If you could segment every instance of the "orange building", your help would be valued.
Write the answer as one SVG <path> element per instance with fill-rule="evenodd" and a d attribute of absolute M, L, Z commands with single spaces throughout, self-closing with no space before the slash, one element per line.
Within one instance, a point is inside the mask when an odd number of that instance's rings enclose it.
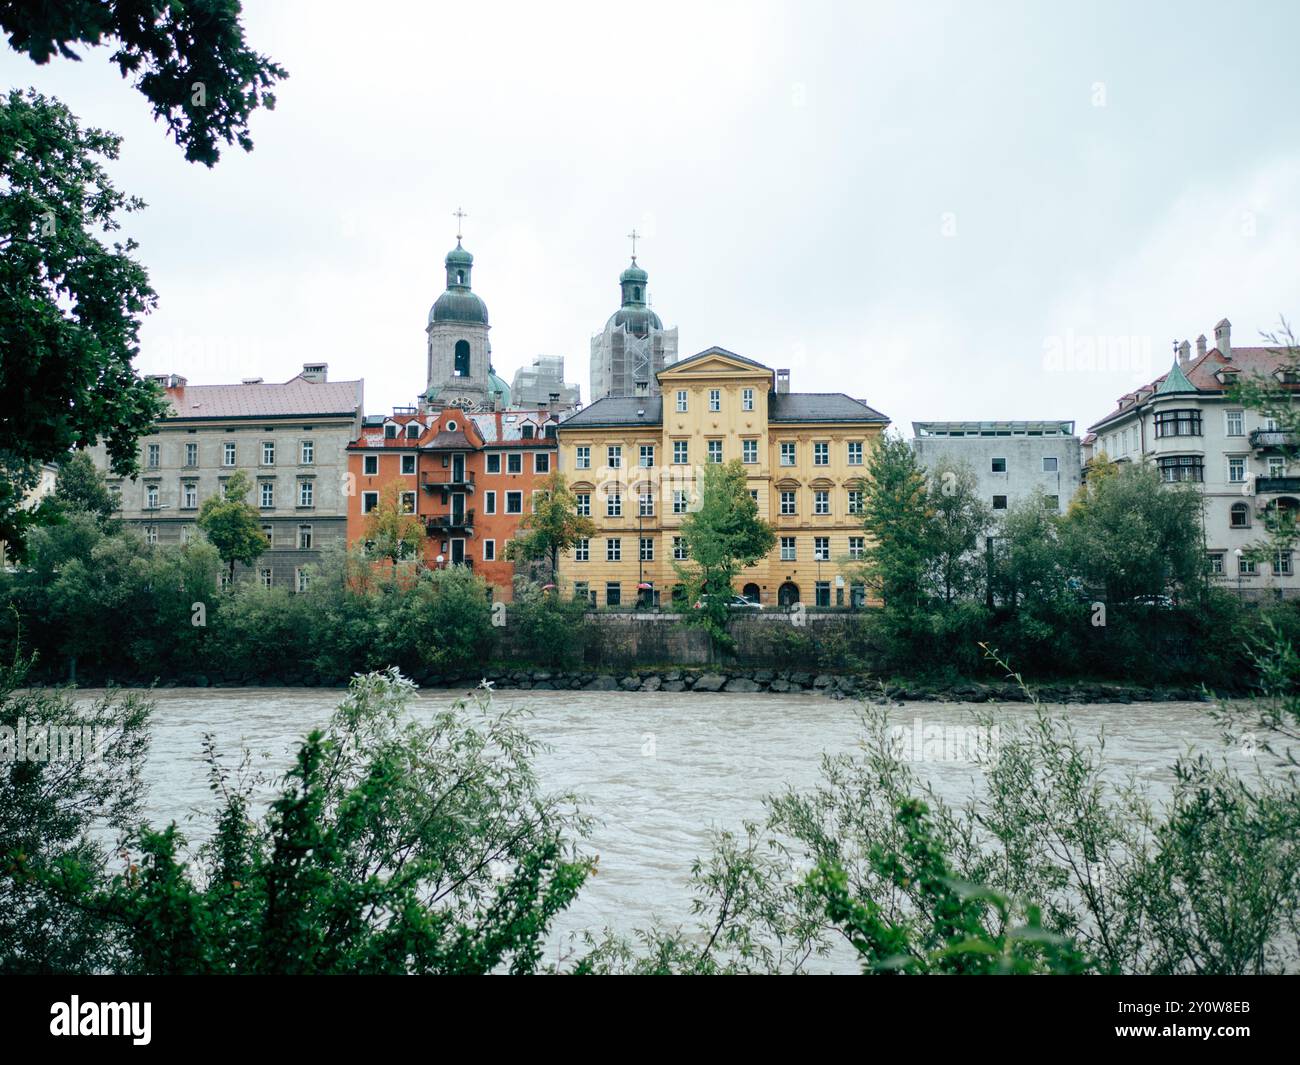
<path fill-rule="evenodd" d="M 469 413 L 456 409 L 421 411 L 415 408 L 398 408 L 389 416 L 367 416 L 360 437 L 348 446 L 348 543 L 353 544 L 366 541 L 366 515 L 377 505 L 382 491 L 393 481 L 399 482 L 402 505 L 424 525 L 426 533 L 420 560 L 427 566 L 467 565 L 486 578 L 497 600 L 512 599 L 514 565 L 506 560 L 506 544 L 516 536 L 533 495 L 556 467 L 558 413 L 543 409 Z"/>

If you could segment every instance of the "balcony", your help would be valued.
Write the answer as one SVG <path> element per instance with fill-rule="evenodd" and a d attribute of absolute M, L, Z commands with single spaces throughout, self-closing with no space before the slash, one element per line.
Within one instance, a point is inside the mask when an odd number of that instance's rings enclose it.
<path fill-rule="evenodd" d="M 1297 444 L 1296 434 L 1285 430 L 1277 430 L 1260 429 L 1252 431 L 1249 435 L 1250 447 L 1259 450 L 1268 450 L 1294 448 Z"/>
<path fill-rule="evenodd" d="M 1255 490 L 1257 495 L 1288 493 L 1300 493 L 1300 476 L 1282 476 L 1278 477 L 1256 477 L 1255 482 Z"/>
<path fill-rule="evenodd" d="M 459 514 L 425 516 L 422 519 L 430 536 L 448 532 L 452 530 L 471 530 L 474 524 L 474 510 L 470 509 Z"/>
<path fill-rule="evenodd" d="M 440 472 L 423 471 L 420 476 L 420 485 L 430 491 L 439 490 L 446 492 L 453 490 L 473 492 L 475 484 L 475 476 L 474 471 L 463 471 L 459 474 L 451 470 Z"/>

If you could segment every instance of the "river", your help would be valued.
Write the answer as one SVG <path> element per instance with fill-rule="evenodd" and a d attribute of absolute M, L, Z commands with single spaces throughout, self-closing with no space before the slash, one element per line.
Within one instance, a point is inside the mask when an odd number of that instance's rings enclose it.
<path fill-rule="evenodd" d="M 815 695 L 506 691 L 496 697 L 532 711 L 528 730 L 549 747 L 536 766 L 546 789 L 579 791 L 600 821 L 590 845 L 600 855 L 599 870 L 561 921 L 554 943 L 571 931 L 609 927 L 628 933 L 657 920 L 692 927 L 688 883 L 692 860 L 710 850 L 709 829 L 735 827 L 762 814 L 761 798 L 789 785 L 800 789 L 818 781 L 820 755 L 854 750 L 861 735 L 858 703 Z M 297 739 L 325 720 L 342 694 L 338 689 L 167 689 L 158 691 L 147 770 L 147 817 L 156 824 L 178 819 L 192 840 L 207 835 L 206 818 L 194 816 L 213 809 L 201 749 L 201 735 L 211 733 L 227 756 L 246 746 L 265 769 L 281 772 Z M 1104 728 L 1109 764 L 1118 776 L 1136 771 L 1159 793 L 1167 789 L 1172 761 L 1189 750 L 1222 751 L 1219 731 L 1202 703 L 1071 705 L 1067 711 L 1079 732 L 1090 737 Z M 968 763 L 919 762 L 916 769 L 946 798 L 958 802 L 970 795 L 979 777 Z M 910 728 L 918 717 L 926 727 L 969 725 L 971 705 L 914 702 L 894 710 L 892 719 Z M 414 712 L 421 715 L 446 706 L 462 693 L 432 690 L 421 693 Z M 1009 704 L 996 711 L 1008 723 L 1033 713 L 1024 704 Z"/>

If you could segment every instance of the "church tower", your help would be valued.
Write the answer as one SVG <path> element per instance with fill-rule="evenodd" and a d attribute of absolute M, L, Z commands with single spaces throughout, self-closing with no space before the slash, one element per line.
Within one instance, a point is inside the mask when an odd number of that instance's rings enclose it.
<path fill-rule="evenodd" d="M 492 410 L 495 393 L 506 386 L 492 373 L 488 313 L 485 303 L 471 288 L 473 256 L 461 246 L 462 237 L 458 231 L 456 247 L 445 256 L 446 288 L 430 309 L 426 331 L 428 370 L 425 400 L 429 405 L 458 407 L 468 410 Z"/>
<path fill-rule="evenodd" d="M 608 320 L 603 331 L 593 336 L 591 342 L 591 398 L 593 402 L 606 396 L 656 395 L 660 392 L 655 374 L 677 361 L 678 333 L 676 328 L 666 331 L 659 316 L 649 308 L 647 291 L 648 273 L 637 264 L 635 249 L 636 233 L 632 232 L 633 252 L 631 263 L 619 277 L 622 300 L 621 307 Z"/>

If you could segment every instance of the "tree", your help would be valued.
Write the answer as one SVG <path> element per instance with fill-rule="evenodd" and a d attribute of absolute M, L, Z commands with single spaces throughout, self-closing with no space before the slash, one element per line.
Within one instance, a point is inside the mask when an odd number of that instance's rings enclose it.
<path fill-rule="evenodd" d="M 521 518 L 520 527 L 526 533 L 511 540 L 507 546 L 506 557 L 512 561 L 528 561 L 540 558 L 548 558 L 551 580 L 556 578 L 559 554 L 573 547 L 580 540 L 596 535 L 596 527 L 590 518 L 578 514 L 576 497 L 568 488 L 563 474 L 556 470 L 544 481 L 542 490 L 534 497 L 533 509 Z"/>
<path fill-rule="evenodd" d="M 968 595 L 980 582 L 985 570 L 979 552 L 981 538 L 992 522 L 992 510 L 978 495 L 978 482 L 973 470 L 966 464 L 943 463 L 933 468 L 930 482 L 928 511 L 932 516 L 931 554 L 929 561 L 930 583 L 948 606 L 956 599 Z"/>
<path fill-rule="evenodd" d="M 14 90 L 0 108 L 0 317 L 0 391 L 7 409 L 0 430 L 0 537 L 19 548 L 30 519 L 21 513 L 20 500 L 33 483 L 40 462 L 61 462 L 69 451 L 104 440 L 113 472 L 128 476 L 138 471 L 137 439 L 169 409 L 159 389 L 137 377 L 130 362 L 137 352 L 140 317 L 156 304 L 145 270 L 132 256 L 137 244 L 131 240 L 106 245 L 97 234 L 119 230 L 119 214 L 139 210 L 144 204 L 114 189 L 100 160 L 116 160 L 121 138 L 97 129 L 82 130 L 64 105 L 32 92 L 25 95 Z"/>
<path fill-rule="evenodd" d="M 732 641 L 727 631 L 730 618 L 730 599 L 734 592 L 733 581 L 743 568 L 755 564 L 771 551 L 775 543 L 774 529 L 758 515 L 758 505 L 748 492 L 746 468 L 736 459 L 727 464 L 705 464 L 699 491 L 699 506 L 682 518 L 681 533 L 687 552 L 687 562 L 674 564 L 676 571 L 685 586 L 686 595 L 680 606 L 685 611 L 688 622 L 702 625 L 717 644 L 730 648 Z"/>
<path fill-rule="evenodd" d="M 245 500 L 250 490 L 249 480 L 243 471 L 238 471 L 227 480 L 224 494 L 212 495 L 202 503 L 197 519 L 197 523 L 229 568 L 229 579 L 233 586 L 236 562 L 250 565 L 258 559 L 267 547 L 266 537 L 261 531 L 259 511 Z"/>
<path fill-rule="evenodd" d="M 109 489 L 103 472 L 97 469 L 87 452 L 79 450 L 67 458 L 59 467 L 54 496 L 60 508 L 92 515 L 103 529 L 109 530 L 117 526 L 116 516 L 119 509 L 118 501 Z"/>
<path fill-rule="evenodd" d="M 1191 486 L 1162 483 L 1157 471 L 1146 465 L 1118 464 L 1101 476 L 1090 475 L 1062 525 L 1063 541 L 1076 574 L 1092 589 L 1104 590 L 1107 603 L 1115 604 L 1147 597 L 1182 596 L 1201 591 L 1205 580 L 1201 495 Z"/>
<path fill-rule="evenodd" d="M 926 603 L 926 578 L 932 555 L 933 531 L 926 475 L 911 446 L 899 434 L 883 434 L 871 450 L 863 483 L 863 503 L 862 522 L 867 538 L 864 554 L 864 570 L 868 586 L 883 600 L 886 611 L 893 615 L 904 616 L 918 613 Z"/>
<path fill-rule="evenodd" d="M 55 0 L 38 4 L 11 2 L 0 3 L 0 26 L 9 36 L 10 45 L 42 65 L 55 55 L 79 61 L 74 45 L 96 46 L 106 42 L 116 46 L 111 56 L 124 77 L 136 77 L 135 87 L 151 102 L 155 117 L 163 119 L 188 160 L 212 166 L 219 158 L 219 142 L 236 143 L 247 152 L 253 147 L 248 130 L 249 115 L 259 106 L 273 111 L 276 101 L 270 87 L 288 75 L 282 67 L 247 48 L 237 0 Z"/>
<path fill-rule="evenodd" d="M 400 560 L 419 554 L 420 546 L 425 538 L 425 531 L 418 518 L 413 513 L 403 509 L 402 500 L 403 484 L 394 480 L 382 488 L 377 504 L 365 518 L 365 538 L 372 545 L 372 553 L 380 557 L 390 559 L 395 567 Z"/>

